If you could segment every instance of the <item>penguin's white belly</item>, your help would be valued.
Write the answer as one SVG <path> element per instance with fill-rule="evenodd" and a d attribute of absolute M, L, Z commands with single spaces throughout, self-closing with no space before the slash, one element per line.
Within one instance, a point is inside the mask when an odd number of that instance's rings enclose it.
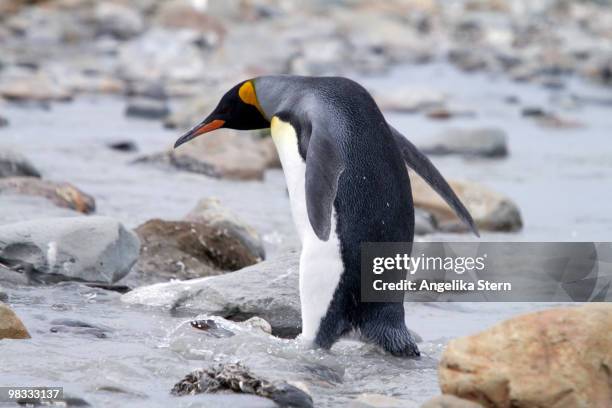
<path fill-rule="evenodd" d="M 305 195 L 305 164 L 298 150 L 298 139 L 294 128 L 288 123 L 273 116 L 271 123 L 271 133 L 278 152 L 285 176 L 290 199 L 293 218 L 302 244 L 302 251 L 300 257 L 299 275 L 300 295 L 302 319 L 302 337 L 306 340 L 311 341 L 315 339 L 322 319 L 327 311 L 344 269 L 341 258 L 340 245 L 336 232 L 336 221 L 335 212 L 332 213 L 332 219 L 331 232 L 328 241 L 321 241 L 314 232 L 308 219 Z"/>

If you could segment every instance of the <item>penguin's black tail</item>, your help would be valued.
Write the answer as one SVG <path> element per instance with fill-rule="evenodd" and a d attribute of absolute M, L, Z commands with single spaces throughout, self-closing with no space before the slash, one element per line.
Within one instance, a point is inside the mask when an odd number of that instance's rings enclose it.
<path fill-rule="evenodd" d="M 446 202 L 463 222 L 472 230 L 475 235 L 479 237 L 479 232 L 470 213 L 440 173 L 433 164 L 422 152 L 397 130 L 390 125 L 388 125 L 394 140 L 401 153 L 403 158 L 407 165 L 422 177 Z"/>

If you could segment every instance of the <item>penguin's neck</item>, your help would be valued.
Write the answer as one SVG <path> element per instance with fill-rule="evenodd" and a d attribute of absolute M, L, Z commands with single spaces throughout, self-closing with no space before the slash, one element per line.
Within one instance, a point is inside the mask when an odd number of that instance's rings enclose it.
<path fill-rule="evenodd" d="M 259 105 L 267 117 L 266 119 L 271 120 L 275 114 L 290 106 L 292 106 L 298 97 L 296 86 L 299 79 L 293 77 L 280 75 L 278 76 L 267 76 L 259 77 L 254 80 L 256 96 Z"/>
<path fill-rule="evenodd" d="M 306 237 L 314 233 L 308 219 L 306 206 L 305 187 L 305 163 L 298 150 L 298 140 L 296 132 L 291 124 L 283 121 L 277 117 L 273 117 L 271 121 L 271 134 L 279 155 L 285 177 L 291 205 L 292 214 L 300 240 L 303 243 Z"/>

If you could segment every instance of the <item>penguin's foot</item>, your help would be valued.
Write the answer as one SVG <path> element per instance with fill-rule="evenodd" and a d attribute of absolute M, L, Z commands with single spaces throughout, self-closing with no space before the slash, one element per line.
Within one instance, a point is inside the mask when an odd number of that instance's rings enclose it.
<path fill-rule="evenodd" d="M 402 327 L 380 326 L 378 325 L 373 328 L 370 328 L 364 332 L 362 328 L 362 333 L 366 338 L 368 340 L 378 345 L 391 354 L 398 357 L 416 358 L 420 356 L 420 352 L 416 343 L 413 337 L 406 327 Z"/>

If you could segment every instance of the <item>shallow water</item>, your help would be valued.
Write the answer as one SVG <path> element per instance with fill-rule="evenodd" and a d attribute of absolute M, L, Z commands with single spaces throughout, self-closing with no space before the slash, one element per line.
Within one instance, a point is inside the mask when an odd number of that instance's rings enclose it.
<path fill-rule="evenodd" d="M 420 361 L 398 359 L 381 354 L 372 347 L 348 340 L 338 343 L 330 353 L 305 349 L 295 340 L 281 340 L 220 319 L 219 324 L 237 334 L 228 338 L 214 338 L 189 326 L 187 317 L 172 316 L 168 311 L 123 305 L 117 294 L 74 284 L 64 284 L 51 287 L 3 287 L 11 304 L 32 333 L 32 341 L 0 341 L 0 377 L 2 385 L 56 385 L 96 406 L 198 406 L 197 398 L 175 398 L 168 395 L 172 385 L 193 369 L 208 366 L 214 362 L 241 361 L 263 377 L 301 382 L 308 388 L 318 406 L 346 406 L 347 401 L 363 393 L 389 394 L 405 401 L 407 406 L 415 406 L 438 393 L 436 365 L 443 346 L 451 338 L 475 332 L 512 315 L 554 305 L 548 304 L 407 304 L 407 323 L 424 339 L 420 346 L 424 356 Z M 567 91 L 552 91 L 533 85 L 518 84 L 483 74 L 466 75 L 442 64 L 397 69 L 389 77 L 364 79 L 365 84 L 382 92 L 398 83 L 420 82 L 424 87 L 443 90 L 451 96 L 451 101 L 476 110 L 476 117 L 442 122 L 429 120 L 420 115 L 389 115 L 390 120 L 414 140 L 431 135 L 444 126 L 499 126 L 508 132 L 511 155 L 504 160 L 464 159 L 451 157 L 433 159 L 447 177 L 474 179 L 510 196 L 520 205 L 526 227 L 517 234 L 484 234 L 483 239 L 530 240 L 606 240 L 612 225 L 609 206 L 612 171 L 612 145 L 607 140 L 612 123 L 609 107 L 589 105 L 566 110 L 553 101 L 573 92 L 589 95 L 603 94 L 601 90 L 570 79 Z M 54 105 L 50 111 L 8 105 L 3 112 L 12 125 L 0 131 L 0 144 L 15 148 L 30 158 L 49 180 L 70 181 L 97 199 L 98 213 L 117 217 L 132 228 L 152 217 L 181 218 L 202 196 L 217 196 L 263 234 L 270 257 L 297 244 L 290 217 L 284 181 L 280 171 L 269 171 L 264 182 L 233 182 L 128 163 L 140 154 L 158 151 L 170 145 L 181 131 L 164 131 L 159 123 L 124 118 L 124 101 L 106 97 L 81 97 L 75 103 Z M 517 95 L 525 106 L 537 105 L 586 122 L 585 129 L 558 130 L 542 128 L 520 114 L 520 106 L 503 102 L 506 96 Z M 96 337 L 101 331 L 50 331 L 56 319 L 76 319 L 99 327 L 105 338 Z M 133 139 L 141 149 L 137 154 L 116 152 L 104 147 L 107 142 L 119 139 Z M 443 238 L 472 239 L 467 236 L 439 235 Z"/>
<path fill-rule="evenodd" d="M 307 349 L 296 340 L 280 339 L 217 317 L 221 326 L 235 333 L 233 337 L 215 338 L 190 326 L 188 318 L 174 316 L 163 310 L 125 306 L 114 293 L 70 283 L 44 288 L 6 288 L 13 306 L 31 332 L 32 339 L 27 341 L 3 340 L 0 344 L 2 359 L 0 374 L 3 385 L 38 386 L 63 386 L 66 394 L 83 398 L 94 406 L 122 406 L 145 407 L 191 406 L 198 399 L 170 397 L 169 391 L 175 383 L 191 370 L 217 363 L 241 361 L 255 372 L 271 380 L 287 380 L 305 385 L 313 397 L 317 406 L 346 406 L 347 402 L 365 392 L 390 395 L 403 399 L 408 406 L 417 406 L 438 392 L 436 366 L 443 346 L 450 338 L 474 332 L 511 315 L 548 306 L 544 304 L 407 304 L 408 322 L 423 338 L 420 348 L 424 356 L 419 360 L 399 359 L 382 354 L 371 346 L 350 340 L 341 341 L 329 352 Z M 72 331 L 51 333 L 58 319 L 72 319 L 102 327 L 105 338 L 99 338 L 95 333 Z"/>

